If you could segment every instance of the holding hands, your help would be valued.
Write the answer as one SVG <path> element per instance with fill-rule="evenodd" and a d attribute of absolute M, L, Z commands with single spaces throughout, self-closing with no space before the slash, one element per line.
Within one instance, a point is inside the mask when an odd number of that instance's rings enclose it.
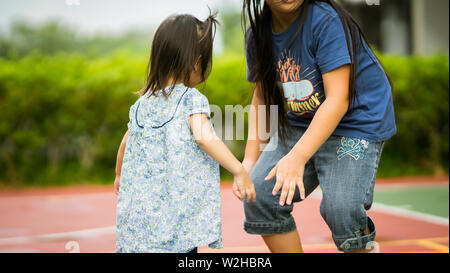
<path fill-rule="evenodd" d="M 249 175 L 247 171 L 243 166 L 242 170 L 234 176 L 234 181 L 232 189 L 233 193 L 239 200 L 243 201 L 245 198 L 246 195 L 247 197 L 247 203 L 251 201 L 256 201 L 256 196 L 255 189 L 254 185 L 250 179 Z"/>
<path fill-rule="evenodd" d="M 250 178 L 247 170 L 231 152 L 228 148 L 216 135 L 211 129 L 208 117 L 203 114 L 195 114 L 190 117 L 191 129 L 196 140 L 201 149 L 202 149 L 221 165 L 234 175 L 233 193 L 239 200 L 243 201 L 247 196 L 247 202 L 254 201 L 256 200 L 255 188 Z"/>

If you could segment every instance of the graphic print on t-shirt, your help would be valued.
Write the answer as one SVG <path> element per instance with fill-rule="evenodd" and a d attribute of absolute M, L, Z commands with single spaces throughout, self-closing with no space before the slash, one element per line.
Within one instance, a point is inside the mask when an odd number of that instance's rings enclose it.
<path fill-rule="evenodd" d="M 321 84 L 321 80 L 316 78 L 317 77 L 317 73 L 316 69 L 311 69 L 310 67 L 302 68 L 302 66 L 297 64 L 294 57 L 288 55 L 291 54 L 284 54 L 278 62 L 277 67 L 280 77 L 281 83 L 286 101 L 287 101 L 288 109 L 298 116 L 304 118 L 311 118 L 321 104 L 321 100 L 322 98 L 317 87 Z"/>

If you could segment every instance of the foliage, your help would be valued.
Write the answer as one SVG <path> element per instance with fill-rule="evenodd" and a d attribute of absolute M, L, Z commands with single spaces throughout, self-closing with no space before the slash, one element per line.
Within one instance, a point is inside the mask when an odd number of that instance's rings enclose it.
<path fill-rule="evenodd" d="M 38 54 L 34 54 L 17 61 L 0 60 L 0 110 L 2 118 L 0 124 L 0 176 L 7 181 L 34 181 L 56 183 L 61 179 L 79 180 L 96 178 L 114 165 L 114 155 L 121 138 L 126 129 L 126 121 L 129 106 L 136 97 L 132 92 L 137 90 L 142 86 L 146 62 L 144 58 L 132 58 L 130 54 L 118 53 L 112 56 L 92 60 L 82 55 L 61 54 L 51 57 Z M 68 172 L 67 177 L 60 177 L 64 172 Z"/>
<path fill-rule="evenodd" d="M 51 21 L 44 24 L 33 25 L 25 21 L 15 21 L 7 34 L 0 35 L 0 57 L 3 58 L 15 59 L 24 57 L 34 52 L 38 52 L 47 55 L 54 55 L 62 52 L 81 53 L 94 57 L 109 55 L 119 49 L 123 50 L 125 49 L 138 54 L 147 54 L 152 35 L 152 29 L 148 33 L 134 32 L 130 32 L 118 35 L 109 35 L 101 34 L 89 35 L 78 32 L 75 28 L 57 21 Z"/>
<path fill-rule="evenodd" d="M 385 151 L 392 162 L 392 166 L 379 166 L 390 170 L 389 172 L 395 175 L 400 175 L 397 164 L 403 165 L 416 166 L 420 169 L 439 174 L 448 172 L 449 141 L 449 60 L 448 56 L 423 57 L 415 56 L 409 58 L 397 56 L 383 56 L 382 61 L 394 84 L 394 102 L 397 121 L 398 134 L 390 141 L 386 143 Z"/>
<path fill-rule="evenodd" d="M 81 54 L 60 54 L 49 56 L 35 53 L 18 60 L 0 60 L 0 179 L 9 183 L 54 184 L 87 180 L 107 180 L 112 179 L 117 148 L 126 129 L 129 107 L 137 97 L 133 92 L 141 88 L 143 84 L 147 58 L 122 51 L 111 55 L 93 59 Z M 387 142 L 380 170 L 382 175 L 400 175 L 448 171 L 448 57 L 437 56 L 433 58 L 386 56 L 382 59 L 395 85 L 394 97 L 398 128 L 398 134 L 391 140 Z M 211 103 L 222 107 L 226 105 L 249 104 L 253 86 L 245 81 L 245 59 L 239 55 L 228 55 L 214 59 L 213 73 L 202 91 L 207 95 Z M 242 158 L 243 146 L 240 142 L 233 151 Z"/>
<path fill-rule="evenodd" d="M 0 181 L 9 185 L 37 184 L 41 185 L 88 181 L 109 181 L 113 178 L 116 152 L 127 125 L 129 107 L 138 98 L 134 92 L 143 87 L 148 57 L 148 41 L 151 34 L 131 33 L 115 37 L 103 35 L 86 36 L 78 33 L 71 27 L 55 22 L 34 26 L 24 22 L 16 22 L 7 35 L 0 35 Z M 449 101 L 449 56 L 421 57 L 384 56 L 380 54 L 383 63 L 394 84 L 394 101 L 398 131 L 397 135 L 387 142 L 379 169 L 380 176 L 389 176 L 448 173 Z M 214 58 L 212 74 L 205 85 L 200 85 L 199 89 L 209 98 L 210 103 L 223 108 L 227 105 L 250 105 L 253 86 L 246 81 L 246 66 L 243 54 L 243 36 L 239 14 L 230 10 L 221 14 L 225 53 Z M 244 156 L 245 141 L 227 142 L 239 159 Z"/>

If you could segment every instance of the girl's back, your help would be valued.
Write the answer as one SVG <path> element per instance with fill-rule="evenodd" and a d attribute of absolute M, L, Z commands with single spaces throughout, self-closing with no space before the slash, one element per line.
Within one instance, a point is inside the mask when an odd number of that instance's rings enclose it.
<path fill-rule="evenodd" d="M 195 89 L 179 84 L 169 93 L 167 99 L 160 91 L 151 96 L 143 95 L 130 109 L 129 135 L 123 160 L 120 191 L 117 210 L 117 252 L 184 252 L 201 245 L 221 246 L 220 199 L 220 181 L 218 164 L 199 147 L 190 131 L 189 118 L 192 114 L 203 113 L 209 116 L 210 112 L 207 98 Z"/>

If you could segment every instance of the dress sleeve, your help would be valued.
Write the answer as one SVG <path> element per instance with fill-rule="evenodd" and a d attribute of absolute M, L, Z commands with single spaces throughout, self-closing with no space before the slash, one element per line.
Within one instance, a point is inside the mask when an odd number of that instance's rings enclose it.
<path fill-rule="evenodd" d="M 329 72 L 347 64 L 351 64 L 351 60 L 347 44 L 347 41 L 344 28 L 340 19 L 338 16 L 331 17 L 318 27 L 314 37 L 315 37 L 316 53 L 316 62 L 322 74 Z M 349 38 L 350 40 L 350 33 Z"/>
<path fill-rule="evenodd" d="M 130 107 L 129 114 L 129 121 L 127 125 L 128 129 L 130 130 L 132 128 L 133 124 L 135 121 L 136 107 L 136 103 L 134 104 Z"/>
<path fill-rule="evenodd" d="M 209 119 L 210 117 L 210 108 L 209 103 L 207 98 L 197 90 L 196 89 L 192 89 L 185 97 L 183 101 L 184 101 L 185 108 L 186 110 L 186 114 L 189 116 L 202 113 L 205 114 Z"/>

